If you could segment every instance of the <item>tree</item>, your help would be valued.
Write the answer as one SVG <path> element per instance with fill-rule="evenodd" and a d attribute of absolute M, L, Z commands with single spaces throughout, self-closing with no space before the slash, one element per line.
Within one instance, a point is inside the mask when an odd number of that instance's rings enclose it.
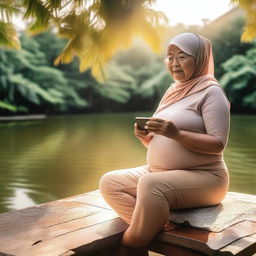
<path fill-rule="evenodd" d="M 241 38 L 243 42 L 249 42 L 256 38 L 256 11 L 255 4 L 256 4 L 255 0 L 230 0 L 234 3 L 238 5 L 243 9 L 245 10 L 247 18 L 246 17 L 246 22 L 245 26 L 244 31 Z"/>
<path fill-rule="evenodd" d="M 231 105 L 234 112 L 250 112 L 255 113 L 256 107 L 256 48 L 251 48 L 253 49 L 248 50 L 245 56 L 243 55 L 235 55 L 222 64 L 223 67 L 226 73 L 223 76 L 220 81 L 224 88 L 231 102 Z"/>
<path fill-rule="evenodd" d="M 53 27 L 59 35 L 69 39 L 62 52 L 55 61 L 55 64 L 71 62 L 75 56 L 79 58 L 81 71 L 91 68 L 93 76 L 102 81 L 104 77 L 104 66 L 119 48 L 130 46 L 134 35 L 142 36 L 155 52 L 159 52 L 161 43 L 161 39 L 165 31 L 165 27 L 168 23 L 167 18 L 160 12 L 154 11 L 149 5 L 155 0 L 47 0 L 5 0 L 0 6 L 0 44 L 18 48 L 19 44 L 18 38 L 11 21 L 14 14 L 20 13 L 26 21 L 30 21 L 28 30 L 32 33 L 36 33 L 47 30 L 49 27 Z M 242 38 L 244 40 L 252 40 L 256 35 L 256 11 L 254 7 L 255 1 L 241 0 L 229 0 L 232 2 L 244 8 L 247 14 L 247 23 Z"/>
<path fill-rule="evenodd" d="M 1 1 L 0 4 L 0 46 L 6 46 L 17 49 L 20 47 L 20 44 L 18 36 L 14 27 L 12 23 L 11 24 L 11 20 L 14 14 L 18 14 L 20 11 L 17 3 L 10 0 L 3 1 Z"/>
<path fill-rule="evenodd" d="M 119 48 L 130 46 L 134 35 L 142 36 L 148 43 L 155 52 L 160 51 L 160 47 L 161 35 L 163 34 L 164 24 L 167 24 L 167 20 L 163 13 L 152 10 L 149 6 L 153 0 L 95 0 L 91 1 L 87 0 L 6 0 L 0 7 L 1 31 L 2 45 L 18 46 L 17 36 L 8 37 L 5 35 L 12 35 L 8 32 L 15 32 L 11 26 L 11 18 L 13 14 L 19 12 L 25 20 L 32 20 L 29 25 L 29 33 L 35 33 L 42 32 L 52 27 L 57 31 L 59 35 L 69 39 L 62 52 L 55 61 L 55 64 L 71 62 L 74 57 L 78 57 L 80 61 L 80 70 L 83 71 L 90 68 L 94 77 L 101 81 L 104 77 L 104 66 Z"/>
<path fill-rule="evenodd" d="M 206 25 L 202 32 L 204 35 L 212 41 L 213 48 L 213 52 L 215 64 L 215 77 L 220 78 L 225 72 L 221 64 L 236 54 L 240 54 L 242 55 L 246 53 L 246 51 L 253 47 L 253 43 L 249 42 L 242 42 L 240 39 L 245 21 L 244 17 L 238 13 L 233 15 L 227 20 L 222 20 L 219 25 L 213 24 Z"/>
<path fill-rule="evenodd" d="M 64 111 L 69 107 L 82 107 L 87 105 L 86 101 L 81 99 L 75 91 L 73 86 L 69 86 L 62 72 L 52 67 L 46 66 L 47 62 L 44 54 L 40 50 L 39 44 L 32 38 L 28 39 L 24 34 L 21 38 L 22 45 L 23 47 L 19 51 L 0 49 L 0 75 L 1 79 L 0 84 L 0 108 L 16 112 L 32 111 L 31 109 L 40 111 L 43 107 L 45 113 L 51 109 L 57 111 Z"/>

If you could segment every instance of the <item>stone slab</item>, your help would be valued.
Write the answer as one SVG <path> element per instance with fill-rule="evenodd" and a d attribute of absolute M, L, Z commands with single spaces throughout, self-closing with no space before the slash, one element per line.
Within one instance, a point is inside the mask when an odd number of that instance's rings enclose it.
<path fill-rule="evenodd" d="M 220 232 L 231 226 L 244 220 L 250 220 L 256 222 L 256 196 L 239 193 L 228 192 L 221 204 L 214 206 L 195 209 L 177 210 L 171 212 L 169 220 L 175 223 L 180 224 L 186 224 L 192 227 L 203 229 L 215 232 Z"/>

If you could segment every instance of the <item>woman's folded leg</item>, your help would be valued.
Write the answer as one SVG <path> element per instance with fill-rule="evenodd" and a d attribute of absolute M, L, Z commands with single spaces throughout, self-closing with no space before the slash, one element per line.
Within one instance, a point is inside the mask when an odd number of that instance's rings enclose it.
<path fill-rule="evenodd" d="M 105 200 L 117 213 L 126 223 L 130 224 L 135 206 L 136 202 L 136 197 L 137 185 L 140 178 L 145 175 L 149 173 L 149 169 L 145 166 L 140 166 L 140 167 L 125 169 L 117 170 L 105 173 L 102 177 L 100 181 L 99 188 L 102 195 Z"/>
<path fill-rule="evenodd" d="M 132 219 L 131 224 L 125 233 L 122 241 L 124 245 L 131 246 L 144 246 L 148 244 L 168 220 L 171 209 L 178 209 L 200 207 L 218 204 L 222 199 L 226 193 L 228 185 L 228 179 L 223 171 L 223 177 L 218 176 L 209 171 L 189 170 L 173 170 L 171 171 L 155 172 L 146 174 L 139 179 L 137 191 L 137 200 Z"/>

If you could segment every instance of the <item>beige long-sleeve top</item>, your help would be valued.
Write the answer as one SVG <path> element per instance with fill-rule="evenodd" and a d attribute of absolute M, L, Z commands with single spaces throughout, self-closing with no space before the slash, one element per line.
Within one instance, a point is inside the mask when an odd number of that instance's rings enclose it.
<path fill-rule="evenodd" d="M 154 117 L 172 121 L 177 127 L 183 130 L 211 135 L 215 137 L 219 140 L 226 146 L 229 132 L 230 116 L 228 101 L 222 89 L 217 86 L 210 86 L 210 87 L 184 98 L 157 113 Z M 174 140 L 158 134 L 152 133 L 153 136 L 149 143 L 147 153 L 147 161 L 149 168 L 153 171 L 195 168 L 206 165 L 206 166 L 215 165 L 218 163 L 224 162 L 223 157 L 223 152 L 214 154 L 205 154 L 192 151 Z"/>

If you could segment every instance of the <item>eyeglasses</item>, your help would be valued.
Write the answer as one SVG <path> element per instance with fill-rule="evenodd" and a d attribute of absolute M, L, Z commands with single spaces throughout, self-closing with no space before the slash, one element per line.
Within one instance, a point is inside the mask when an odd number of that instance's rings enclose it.
<path fill-rule="evenodd" d="M 179 63 L 181 63 L 188 59 L 189 58 L 193 57 L 189 55 L 187 55 L 181 54 L 183 55 L 179 55 L 175 57 L 173 55 L 165 56 L 167 57 L 163 58 L 164 62 L 169 63 L 173 62 L 175 60 Z"/>

